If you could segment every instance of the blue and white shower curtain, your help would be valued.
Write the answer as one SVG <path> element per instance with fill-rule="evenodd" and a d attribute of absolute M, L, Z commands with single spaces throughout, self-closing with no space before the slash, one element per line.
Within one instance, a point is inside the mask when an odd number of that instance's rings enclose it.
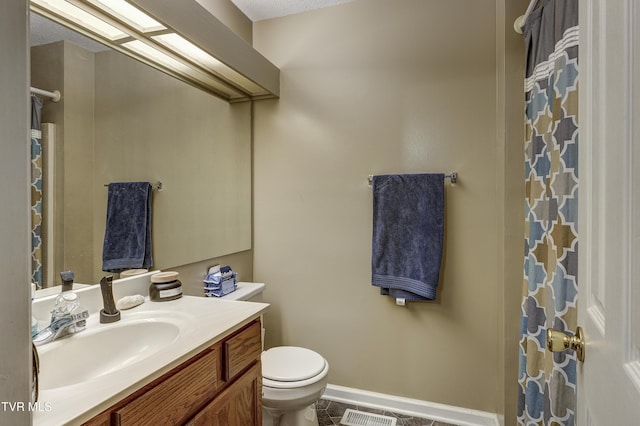
<path fill-rule="evenodd" d="M 542 0 L 525 24 L 524 33 L 526 49 L 525 110 L 525 177 L 526 181 L 524 277 L 520 339 L 518 425 L 574 425 L 576 418 L 576 357 L 574 352 L 550 353 L 545 348 L 546 329 L 554 328 L 571 334 L 577 327 L 578 203 L 578 0 Z"/>
<path fill-rule="evenodd" d="M 42 259 L 43 246 L 42 235 L 42 227 L 43 219 L 42 215 L 43 205 L 43 173 L 42 154 L 41 133 L 40 129 L 41 119 L 42 100 L 34 96 L 31 96 L 31 174 L 31 186 L 30 190 L 31 208 L 31 238 L 32 282 L 36 284 L 39 288 L 42 287 L 43 262 Z"/>

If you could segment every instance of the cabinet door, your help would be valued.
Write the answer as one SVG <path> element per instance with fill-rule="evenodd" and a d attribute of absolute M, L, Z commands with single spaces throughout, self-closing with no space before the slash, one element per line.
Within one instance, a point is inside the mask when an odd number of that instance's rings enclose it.
<path fill-rule="evenodd" d="M 197 410 L 213 398 L 218 387 L 217 371 L 218 361 L 217 349 L 211 348 L 206 354 L 185 367 L 179 367 L 180 370 L 127 404 L 113 411 L 113 419 L 116 425 L 146 426 L 169 425 L 179 425 L 199 411 Z"/>
<path fill-rule="evenodd" d="M 261 396 L 262 395 L 261 382 L 261 365 L 259 361 L 256 364 L 212 401 L 186 425 L 192 426 L 262 426 Z"/>

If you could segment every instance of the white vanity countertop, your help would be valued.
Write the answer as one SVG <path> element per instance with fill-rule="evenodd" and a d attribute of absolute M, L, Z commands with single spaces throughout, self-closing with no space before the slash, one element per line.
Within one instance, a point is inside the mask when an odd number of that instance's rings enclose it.
<path fill-rule="evenodd" d="M 269 305 L 264 303 L 236 301 L 214 298 L 184 296 L 180 299 L 164 302 L 150 302 L 147 296 L 145 303 L 132 309 L 121 311 L 122 321 L 111 324 L 99 324 L 99 314 L 89 307 L 91 315 L 87 322 L 87 329 L 79 333 L 39 347 L 39 351 L 55 350 L 55 345 L 63 345 L 73 338 L 82 339 L 83 334 L 109 327 L 117 327 L 120 322 L 124 325 L 129 321 L 136 321 L 137 316 L 143 316 L 145 321 L 153 321 L 153 317 L 174 318 L 181 324 L 181 330 L 176 340 L 147 358 L 120 369 L 67 386 L 40 390 L 39 405 L 40 409 L 33 412 L 33 425 L 47 425 L 81 424 L 170 370 L 219 340 L 252 321 L 265 312 Z M 41 355 L 40 374 L 49 367 Z M 55 363 L 63 363 L 68 361 L 55 359 Z M 127 345 L 128 341 L 122 341 L 121 345 Z M 41 306 L 34 311 L 43 311 Z M 105 346 L 104 351 L 113 350 Z M 123 291 L 117 291 L 121 296 Z"/>

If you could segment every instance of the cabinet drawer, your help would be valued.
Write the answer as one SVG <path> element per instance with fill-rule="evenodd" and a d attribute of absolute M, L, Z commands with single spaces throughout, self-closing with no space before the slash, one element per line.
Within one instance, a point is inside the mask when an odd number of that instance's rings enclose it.
<path fill-rule="evenodd" d="M 129 403 L 113 412 L 113 419 L 116 425 L 176 425 L 182 423 L 194 415 L 202 406 L 213 398 L 219 385 L 217 377 L 218 353 L 215 347 L 206 354 Z"/>
<path fill-rule="evenodd" d="M 260 321 L 256 321 L 235 335 L 227 339 L 223 344 L 224 358 L 225 362 L 223 366 L 223 380 L 228 381 L 232 380 L 236 375 L 245 369 L 258 359 L 262 351 L 261 334 L 261 326 Z"/>

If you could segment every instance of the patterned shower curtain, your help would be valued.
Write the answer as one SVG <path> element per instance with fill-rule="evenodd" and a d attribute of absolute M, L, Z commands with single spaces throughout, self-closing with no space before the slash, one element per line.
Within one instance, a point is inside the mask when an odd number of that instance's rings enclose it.
<path fill-rule="evenodd" d="M 525 169 L 526 189 L 525 212 L 524 278 L 521 329 L 519 345 L 520 357 L 518 423 L 522 425 L 574 425 L 576 398 L 576 358 L 574 352 L 550 353 L 545 348 L 546 329 L 554 328 L 571 334 L 577 327 L 578 187 L 578 0 L 542 0 L 539 7 L 529 16 L 524 31 L 526 52 L 525 107 Z"/>
<path fill-rule="evenodd" d="M 32 106 L 31 113 L 31 201 L 31 234 L 32 280 L 39 288 L 42 287 L 42 274 L 43 270 L 42 261 L 42 226 L 43 192 L 43 175 L 41 133 L 40 128 L 41 118 L 42 100 L 34 96 L 31 96 L 31 102 Z"/>

